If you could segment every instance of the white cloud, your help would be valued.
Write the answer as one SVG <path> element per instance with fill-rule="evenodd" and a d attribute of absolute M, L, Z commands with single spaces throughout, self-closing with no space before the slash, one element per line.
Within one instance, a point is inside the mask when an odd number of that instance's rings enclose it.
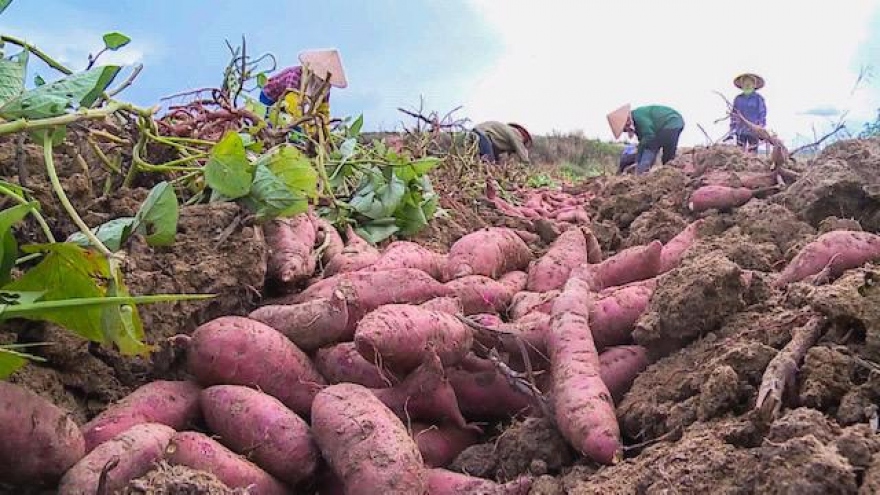
<path fill-rule="evenodd" d="M 874 119 L 880 100 L 877 89 L 864 86 L 852 93 L 859 72 L 855 56 L 868 34 L 868 23 L 880 0 L 852 0 L 839 5 L 788 0 L 765 2 L 739 2 L 672 0 L 645 0 L 586 2 L 579 0 L 471 0 L 486 22 L 499 34 L 506 48 L 502 57 L 479 78 L 466 101 L 467 111 L 475 121 L 487 119 L 518 120 L 539 133 L 582 129 L 588 136 L 611 139 L 605 115 L 626 101 L 637 106 L 655 103 L 669 105 L 681 111 L 687 121 L 681 144 L 694 144 L 706 141 L 697 125 L 701 124 L 714 139 L 726 132 L 727 122 L 712 123 L 725 114 L 724 102 L 712 91 L 720 91 L 731 99 L 737 93 L 731 82 L 736 74 L 746 71 L 759 72 L 768 82 L 762 92 L 768 104 L 768 126 L 786 140 L 794 140 L 798 133 L 811 134 L 813 127 L 828 126 L 830 117 L 806 114 L 809 109 L 826 108 L 848 109 L 851 120 Z"/>

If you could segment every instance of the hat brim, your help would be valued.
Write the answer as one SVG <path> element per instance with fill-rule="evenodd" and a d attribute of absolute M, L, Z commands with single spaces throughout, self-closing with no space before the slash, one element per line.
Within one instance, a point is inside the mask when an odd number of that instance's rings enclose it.
<path fill-rule="evenodd" d="M 345 73 L 338 50 L 332 49 L 330 50 L 317 50 L 302 52 L 299 56 L 300 62 L 321 79 L 326 79 L 328 74 L 330 75 L 330 84 L 335 87 L 340 88 L 344 88 L 348 85 Z"/>
<path fill-rule="evenodd" d="M 607 115 L 607 119 L 615 139 L 618 139 L 623 132 L 630 117 L 631 112 L 631 108 L 630 104 L 625 104 Z"/>
<path fill-rule="evenodd" d="M 760 89 L 764 87 L 765 83 L 764 79 L 760 76 L 756 74 L 750 73 L 745 73 L 737 76 L 734 80 L 734 85 L 738 88 L 742 89 L 742 82 L 744 78 L 749 77 L 753 78 L 755 81 L 755 89 Z"/>

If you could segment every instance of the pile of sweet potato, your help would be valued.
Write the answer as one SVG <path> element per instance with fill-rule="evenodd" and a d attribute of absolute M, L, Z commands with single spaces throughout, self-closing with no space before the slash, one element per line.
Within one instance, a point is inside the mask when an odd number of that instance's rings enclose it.
<path fill-rule="evenodd" d="M 212 473 L 231 488 L 249 488 L 253 494 L 317 493 L 378 494 L 528 493 L 532 478 L 525 477 L 503 484 L 446 470 L 460 452 L 490 435 L 490 425 L 523 416 L 549 416 L 572 448 L 594 463 L 614 464 L 624 456 L 615 408 L 640 372 L 650 365 L 651 350 L 634 344 L 631 336 L 664 273 L 674 270 L 698 239 L 702 220 L 696 219 L 668 242 L 655 241 L 604 256 L 587 222 L 560 222 L 560 234 L 539 257 L 534 249 L 535 235 L 506 228 L 486 228 L 462 236 L 443 255 L 408 241 L 396 241 L 380 250 L 348 230 L 343 237 L 329 224 L 309 213 L 265 226 L 270 247 L 269 278 L 281 294 L 246 316 L 222 316 L 172 340 L 184 352 L 188 380 L 150 382 L 79 427 L 49 401 L 16 385 L 0 382 L 0 422 L 21 427 L 0 429 L 0 482 L 19 484 L 59 483 L 59 494 L 113 493 L 149 471 L 160 460 Z M 880 256 L 880 237 L 862 232 L 833 231 L 805 246 L 774 280 L 778 286 L 812 277 L 832 277 Z"/>

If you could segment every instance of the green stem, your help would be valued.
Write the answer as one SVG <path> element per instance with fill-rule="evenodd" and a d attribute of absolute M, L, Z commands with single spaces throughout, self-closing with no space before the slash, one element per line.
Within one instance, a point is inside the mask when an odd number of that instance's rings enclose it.
<path fill-rule="evenodd" d="M 34 216 L 50 243 L 54 243 L 56 242 L 49 226 L 39 211 L 33 208 L 30 213 Z M 28 204 L 29 201 L 15 193 L 11 190 L 1 185 L 0 186 L 0 194 L 7 195 L 20 204 Z"/>
<path fill-rule="evenodd" d="M 20 119 L 0 124 L 0 135 L 9 134 L 24 131 L 32 131 L 62 126 L 83 120 L 103 118 L 117 111 L 125 109 L 135 111 L 135 107 L 129 104 L 124 104 L 117 102 L 112 102 L 105 107 L 97 109 L 80 110 L 76 112 L 48 118 L 34 120 Z"/>
<path fill-rule="evenodd" d="M 123 304 L 143 304 L 182 301 L 203 300 L 217 297 L 213 294 L 161 294 L 159 295 L 133 296 L 116 296 L 81 298 L 76 298 L 48 301 L 40 301 L 27 304 L 11 305 L 0 305 L 0 320 L 17 317 L 24 317 L 30 314 L 39 315 L 45 311 L 79 307 L 108 306 L 115 306 Z"/>
<path fill-rule="evenodd" d="M 28 43 L 23 40 L 10 36 L 4 35 L 0 35 L 0 41 L 10 43 L 22 47 L 42 60 L 51 67 L 66 75 L 72 74 L 72 71 L 50 57 L 35 46 Z"/>
<path fill-rule="evenodd" d="M 67 197 L 59 179 L 54 163 L 52 142 L 49 131 L 43 130 L 43 141 L 44 159 L 50 182 L 63 207 L 74 222 L 90 242 L 99 252 L 110 260 L 113 258 L 113 254 L 96 236 L 82 219 Z"/>

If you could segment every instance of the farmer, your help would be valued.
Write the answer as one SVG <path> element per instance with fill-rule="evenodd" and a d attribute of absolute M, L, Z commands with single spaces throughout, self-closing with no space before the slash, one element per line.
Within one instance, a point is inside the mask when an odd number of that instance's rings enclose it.
<path fill-rule="evenodd" d="M 492 163 L 498 163 L 501 153 L 515 154 L 523 163 L 530 163 L 528 149 L 532 143 L 532 138 L 529 132 L 521 125 L 514 123 L 507 124 L 496 121 L 487 121 L 474 126 L 473 132 L 478 136 L 478 147 L 480 157 Z"/>
<path fill-rule="evenodd" d="M 727 140 L 736 138 L 737 145 L 749 152 L 756 152 L 759 144 L 759 139 L 739 117 L 737 111 L 744 118 L 753 124 L 763 127 L 766 125 L 766 107 L 764 97 L 756 92 L 764 86 L 764 79 L 756 74 L 747 73 L 737 76 L 734 80 L 734 85 L 743 91 L 735 97 L 733 104 L 733 111 L 730 117 L 730 129 Z"/>
<path fill-rule="evenodd" d="M 301 65 L 286 68 L 269 78 L 261 90 L 259 98 L 260 102 L 268 106 L 275 104 L 280 98 L 284 97 L 285 111 L 295 120 L 303 118 L 303 99 L 320 97 L 319 93 L 325 81 L 329 78 L 330 86 L 341 88 L 347 87 L 347 81 L 338 51 L 334 50 L 316 50 L 300 53 L 299 58 Z M 318 107 L 314 113 L 322 117 L 325 125 L 330 121 L 329 100 L 329 89 L 328 87 Z M 307 67 L 313 77 L 308 78 L 305 88 L 301 88 L 303 73 L 303 66 Z M 313 126 L 306 126 L 310 131 Z"/>
<path fill-rule="evenodd" d="M 680 136 L 684 126 L 684 120 L 680 113 L 670 107 L 658 105 L 643 106 L 631 109 L 630 105 L 626 104 L 607 115 L 608 122 L 616 140 L 625 130 L 630 138 L 637 137 L 638 141 L 636 164 L 636 174 L 646 173 L 652 166 L 658 153 L 662 147 L 662 163 L 665 164 L 675 157 Z"/>
<path fill-rule="evenodd" d="M 618 174 L 621 174 L 627 169 L 636 163 L 637 159 L 637 146 L 629 142 L 624 144 L 624 149 L 622 150 L 619 162 L 619 167 Z"/>

